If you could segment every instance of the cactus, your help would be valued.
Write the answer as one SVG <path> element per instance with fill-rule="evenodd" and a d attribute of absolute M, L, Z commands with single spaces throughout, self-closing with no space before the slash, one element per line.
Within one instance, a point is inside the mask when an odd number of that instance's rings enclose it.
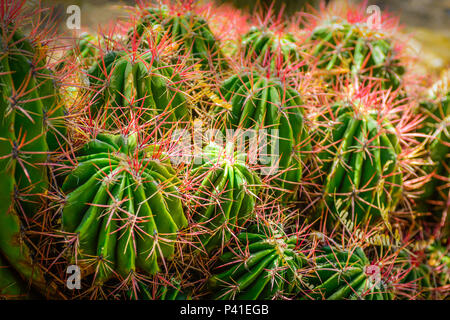
<path fill-rule="evenodd" d="M 92 116 L 98 117 L 110 127 L 119 127 L 133 121 L 143 124 L 157 116 L 161 121 L 175 123 L 179 121 L 188 119 L 189 114 L 184 95 L 181 89 L 183 80 L 181 75 L 171 67 L 166 65 L 150 52 L 139 54 L 135 52 L 117 51 L 109 51 L 94 64 L 88 71 L 90 86 L 92 92 L 92 104 L 89 111 Z"/>
<path fill-rule="evenodd" d="M 225 149 L 213 142 L 204 148 L 203 155 L 204 159 L 195 159 L 191 177 L 195 192 L 189 207 L 193 209 L 193 220 L 209 231 L 200 235 L 200 241 L 202 245 L 208 252 L 227 242 L 235 230 L 243 227 L 245 222 L 254 215 L 254 210 L 260 185 L 259 177 L 253 171 L 247 167 L 245 154 L 234 152 L 234 145 L 230 142 Z"/>
<path fill-rule="evenodd" d="M 322 253 L 317 255 L 315 259 L 315 267 L 307 281 L 311 289 L 309 293 L 306 293 L 303 299 L 350 300 L 364 299 L 367 300 L 391 300 L 393 296 L 391 289 L 386 287 L 385 279 L 379 270 L 379 266 L 371 264 L 363 251 L 359 246 L 350 250 L 345 250 L 329 247 L 325 247 L 321 249 Z"/>
<path fill-rule="evenodd" d="M 405 68 L 399 57 L 398 48 L 395 48 L 390 38 L 381 32 L 371 29 L 365 22 L 355 23 L 351 23 L 345 20 L 335 18 L 337 20 L 325 21 L 314 29 L 307 41 L 310 47 L 309 51 L 311 55 L 317 57 L 317 67 L 325 72 L 325 79 L 330 80 L 335 83 L 340 79 L 337 75 L 350 75 L 361 80 L 376 78 L 382 80 L 382 89 L 392 88 L 394 90 L 400 87 L 402 83 L 402 77 L 405 72 Z"/>
<path fill-rule="evenodd" d="M 157 32 L 156 42 L 161 41 L 165 33 L 175 43 L 179 45 L 179 54 L 185 56 L 189 55 L 194 63 L 198 61 L 202 66 L 204 70 L 212 70 L 217 67 L 224 68 L 226 64 L 218 42 L 205 19 L 195 13 L 195 9 L 191 8 L 161 5 L 159 8 L 141 8 L 140 12 L 141 16 L 134 30 L 129 31 L 130 38 L 140 38 L 144 48 L 149 46 L 146 40 L 149 34 Z"/>
<path fill-rule="evenodd" d="M 409 253 L 405 250 L 401 250 L 395 262 L 401 269 L 400 280 L 398 285 L 396 286 L 397 296 L 401 298 L 405 298 L 409 299 L 414 298 L 416 299 L 421 298 L 428 298 L 432 294 L 428 291 L 432 288 L 431 269 L 423 260 L 423 256 L 421 252 Z"/>
<path fill-rule="evenodd" d="M 253 300 L 270 299 L 295 296 L 301 286 L 301 280 L 298 274 L 298 270 L 306 265 L 306 258 L 297 251 L 298 238 L 294 235 L 288 237 L 279 225 L 261 227 L 260 231 L 255 225 L 251 227 L 246 231 L 238 235 L 238 243 L 219 258 L 223 264 L 217 268 L 217 273 L 209 279 L 209 288 L 214 291 L 213 298 L 220 299 Z"/>
<path fill-rule="evenodd" d="M 186 219 L 183 212 L 177 189 L 178 181 L 169 163 L 152 158 L 160 152 L 158 147 L 150 146 L 144 148 L 138 145 L 136 134 L 128 136 L 99 134 L 80 149 L 77 154 L 77 166 L 65 179 L 61 189 L 67 194 L 62 214 L 62 227 L 65 232 L 74 233 L 78 239 L 78 255 L 85 259 L 94 259 L 97 263 L 95 279 L 100 285 L 118 273 L 124 278 L 137 271 L 153 274 L 160 270 L 160 259 L 171 258 L 174 252 L 177 231 L 186 226 Z"/>
<path fill-rule="evenodd" d="M 271 69 L 275 70 L 279 67 L 285 67 L 294 64 L 298 64 L 303 60 L 300 54 L 300 48 L 297 46 L 295 37 L 290 33 L 285 33 L 281 31 L 274 31 L 264 28 L 252 27 L 242 38 L 241 43 L 243 54 L 248 57 L 253 61 L 257 61 L 260 65 L 270 65 Z"/>
<path fill-rule="evenodd" d="M 329 107 L 325 107 L 318 117 L 317 138 L 315 142 L 318 149 L 318 162 L 322 175 L 319 179 L 321 201 L 318 211 L 331 227 L 332 222 L 347 219 L 358 225 L 369 223 L 374 224 L 382 221 L 390 228 L 389 215 L 395 208 L 401 195 L 402 177 L 402 171 L 398 157 L 402 149 L 396 132 L 387 115 L 388 111 L 379 109 L 375 101 L 357 98 L 356 100 L 339 102 Z"/>
<path fill-rule="evenodd" d="M 242 130 L 250 129 L 260 134 L 258 138 L 266 141 L 260 143 L 259 158 L 260 164 L 266 168 L 265 172 L 274 176 L 273 182 L 281 191 L 287 193 L 282 197 L 295 199 L 299 183 L 302 177 L 302 159 L 306 157 L 302 153 L 310 150 L 310 146 L 305 125 L 303 119 L 303 103 L 299 93 L 289 86 L 282 83 L 279 79 L 263 76 L 254 72 L 234 75 L 224 81 L 220 89 L 220 95 L 231 105 L 230 110 L 226 110 L 225 126 L 227 129 Z M 215 109 L 217 113 L 223 112 L 223 108 L 219 107 Z"/>
<path fill-rule="evenodd" d="M 432 178 L 424 187 L 420 198 L 424 203 L 427 209 L 432 211 L 434 216 L 439 220 L 439 227 L 444 237 L 450 235 L 449 224 L 450 226 L 449 204 L 448 200 L 450 191 L 449 187 L 450 175 L 450 160 L 448 156 L 450 152 L 450 134 L 449 130 L 450 126 L 450 91 L 440 97 L 431 94 L 430 100 L 421 102 L 417 112 L 426 117 L 422 124 L 421 133 L 427 135 L 423 142 L 424 146 L 428 152 L 429 161 L 431 164 L 424 169 L 428 172 L 432 174 Z"/>
<path fill-rule="evenodd" d="M 42 294 L 50 288 L 44 277 L 43 271 L 38 263 L 27 232 L 32 227 L 42 222 L 41 213 L 46 209 L 46 198 L 49 187 L 46 165 L 49 151 L 55 151 L 64 143 L 65 133 L 63 114 L 64 109 L 58 95 L 55 78 L 49 70 L 47 62 L 47 50 L 41 38 L 47 30 L 43 28 L 38 30 L 32 29 L 29 35 L 25 35 L 20 29 L 29 28 L 25 1 L 10 2 L 1 0 L 0 6 L 9 10 L 1 10 L 0 43 L 2 53 L 0 61 L 0 175 L 2 179 L 0 186 L 0 250 L 4 279 L 17 279 L 16 284 L 23 280 L 24 284 L 20 289 L 12 283 L 5 290 L 10 293 L 28 294 L 31 287 L 37 288 Z"/>
<path fill-rule="evenodd" d="M 155 286 L 151 287 L 139 282 L 137 292 L 134 292 L 131 288 L 128 292 L 128 295 L 131 299 L 136 300 L 191 300 L 190 294 L 183 291 L 179 281 L 175 279 L 171 279 L 169 283 L 160 284 L 159 287 Z"/>

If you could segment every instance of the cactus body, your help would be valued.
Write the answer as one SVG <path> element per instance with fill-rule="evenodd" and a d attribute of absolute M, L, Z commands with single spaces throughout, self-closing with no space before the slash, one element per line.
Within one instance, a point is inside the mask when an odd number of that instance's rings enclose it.
<path fill-rule="evenodd" d="M 134 119 L 138 119 L 141 124 L 159 115 L 161 121 L 174 123 L 183 119 L 187 120 L 189 113 L 185 101 L 185 97 L 180 91 L 180 77 L 171 67 L 167 66 L 149 53 L 136 57 L 132 54 L 120 51 L 110 51 L 88 70 L 90 86 L 94 91 L 93 96 L 93 104 L 90 111 L 94 115 L 100 114 L 106 123 L 112 126 L 117 126 L 128 123 Z"/>
<path fill-rule="evenodd" d="M 159 259 L 170 258 L 174 255 L 174 243 L 178 230 L 187 224 L 177 194 L 177 180 L 169 164 L 151 159 L 154 149 L 140 150 L 136 144 L 135 134 L 129 137 L 104 135 L 99 134 L 96 138 L 87 143 L 78 154 L 78 165 L 66 178 L 62 187 L 67 196 L 62 215 L 62 224 L 64 231 L 77 234 L 79 241 L 79 254 L 83 257 L 97 257 L 99 262 L 96 277 L 97 282 L 101 284 L 112 276 L 115 269 L 123 278 L 138 269 L 152 275 L 159 270 Z"/>
<path fill-rule="evenodd" d="M 376 266 L 371 266 L 370 262 L 361 248 L 357 248 L 351 251 L 346 251 L 335 249 L 328 247 L 323 247 L 323 254 L 317 256 L 315 261 L 316 267 L 308 280 L 309 284 L 312 289 L 303 299 L 352 300 L 364 299 L 367 300 L 391 300 L 392 296 L 390 289 L 386 288 L 383 282 L 382 276 Z"/>
<path fill-rule="evenodd" d="M 246 73 L 229 77 L 221 86 L 220 93 L 223 98 L 231 104 L 231 110 L 227 113 L 226 128 L 237 130 L 253 130 L 263 142 L 259 144 L 259 163 L 266 168 L 265 174 L 278 176 L 273 182 L 286 193 L 285 198 L 295 198 L 295 194 L 302 177 L 302 152 L 311 150 L 303 120 L 303 103 L 299 94 L 289 86 L 284 86 L 277 78 L 269 78 L 253 73 Z"/>
<path fill-rule="evenodd" d="M 245 56 L 263 65 L 270 65 L 272 70 L 276 67 L 283 67 L 301 62 L 300 50 L 296 44 L 296 41 L 292 34 L 288 33 L 276 33 L 270 30 L 266 30 L 261 28 L 253 27 L 242 38 L 241 44 Z"/>
<path fill-rule="evenodd" d="M 166 6 L 161 6 L 161 8 L 149 8 L 145 9 L 145 13 L 136 27 L 136 33 L 141 39 L 141 43 L 146 44 L 146 34 L 149 32 L 158 32 L 157 41 L 162 39 L 164 34 L 169 35 L 170 39 L 179 45 L 179 51 L 181 55 L 188 55 L 193 58 L 193 62 L 199 61 L 204 69 L 208 70 L 210 67 L 225 66 L 224 58 L 219 46 L 219 44 L 211 30 L 206 20 L 192 12 L 183 12 L 179 14 L 172 14 Z M 152 29 L 152 31 L 147 30 Z"/>
<path fill-rule="evenodd" d="M 191 300 L 190 295 L 182 290 L 179 281 L 172 279 L 169 284 L 161 285 L 156 290 L 151 287 L 146 285 L 142 283 L 139 283 L 139 291 L 135 293 L 131 290 L 127 293 L 129 297 L 134 300 L 167 300 L 171 301 L 178 300 Z"/>
<path fill-rule="evenodd" d="M 2 179 L 0 186 L 0 250 L 8 264 L 28 283 L 45 290 L 47 286 L 42 271 L 33 260 L 23 228 L 30 226 L 23 224 L 24 220 L 31 224 L 45 203 L 45 196 L 49 187 L 46 164 L 49 150 L 47 143 L 51 143 L 52 150 L 56 150 L 58 139 L 64 137 L 65 131 L 53 124 L 64 120 L 57 117 L 63 109 L 61 104 L 57 103 L 57 92 L 54 86 L 53 77 L 46 67 L 46 54 L 38 44 L 34 44 L 17 29 L 13 32 L 7 28 L 2 28 L 1 45 L 5 52 L 0 59 L 0 85 L 1 89 L 0 106 L 0 175 Z"/>
<path fill-rule="evenodd" d="M 317 145 L 324 147 L 318 155 L 320 165 L 323 175 L 321 182 L 322 188 L 321 192 L 323 199 L 321 208 L 332 215 L 327 217 L 329 222 L 341 219 L 347 219 L 357 224 L 374 223 L 382 221 L 389 225 L 388 217 L 390 212 L 395 208 L 401 192 L 402 176 L 397 157 L 401 150 L 398 139 L 390 122 L 374 110 L 359 110 L 353 105 L 345 103 L 338 103 L 330 108 L 330 114 L 325 116 L 327 120 L 323 130 Z"/>
<path fill-rule="evenodd" d="M 208 229 L 208 233 L 200 235 L 200 240 L 208 252 L 229 240 L 232 232 L 242 227 L 247 220 L 252 217 L 260 184 L 258 176 L 247 167 L 244 154 L 234 153 L 234 144 L 229 144 L 226 149 L 214 143 L 210 143 L 203 151 L 204 159 L 203 163 L 195 167 L 192 172 L 192 178 L 199 186 L 196 190 L 192 205 L 197 208 L 193 217 L 194 221 L 201 224 Z"/>
<path fill-rule="evenodd" d="M 297 270 L 306 264 L 304 256 L 296 251 L 297 238 L 294 236 L 288 237 L 276 227 L 272 229 L 266 228 L 259 231 L 248 230 L 238 235 L 239 246 L 223 254 L 220 259 L 224 266 L 217 269 L 219 273 L 209 279 L 210 288 L 214 290 L 214 298 L 223 299 L 252 300 L 280 298 L 292 296 L 296 294 L 300 285 Z"/>
<path fill-rule="evenodd" d="M 330 79 L 334 82 L 337 80 L 336 75 L 343 74 L 347 74 L 360 79 L 378 78 L 383 80 L 382 85 L 383 89 L 391 88 L 396 90 L 401 84 L 402 76 L 405 72 L 405 68 L 400 61 L 390 39 L 383 35 L 377 33 L 364 24 L 351 24 L 345 21 L 333 21 L 317 27 L 313 31 L 308 41 L 311 45 L 311 55 L 318 57 L 318 62 L 317 67 L 326 72 L 325 79 Z"/>
<path fill-rule="evenodd" d="M 421 132 L 429 136 L 424 140 L 424 146 L 428 151 L 429 160 L 432 164 L 426 167 L 426 171 L 433 174 L 431 180 L 425 185 L 420 198 L 426 203 L 427 210 L 431 210 L 440 221 L 440 225 L 444 236 L 450 235 L 450 229 L 449 200 L 448 202 L 450 190 L 449 186 L 450 178 L 450 160 L 449 156 L 450 152 L 450 92 L 433 102 L 431 101 L 421 102 L 418 112 L 426 116 Z"/>

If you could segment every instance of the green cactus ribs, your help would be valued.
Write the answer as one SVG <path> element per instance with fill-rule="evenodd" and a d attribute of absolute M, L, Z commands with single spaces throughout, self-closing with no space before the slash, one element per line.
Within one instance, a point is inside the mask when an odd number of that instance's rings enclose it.
<path fill-rule="evenodd" d="M 191 173 L 192 188 L 195 192 L 192 197 L 190 205 L 193 210 L 193 220 L 205 230 L 199 234 L 199 239 L 202 245 L 208 252 L 222 246 L 231 238 L 231 234 L 239 230 L 253 216 L 259 189 L 261 184 L 258 175 L 247 166 L 245 154 L 235 152 L 233 143 L 228 143 L 225 149 L 213 142 L 203 149 L 203 159 L 194 160 L 194 167 Z"/>
<path fill-rule="evenodd" d="M 163 5 L 157 8 L 146 8 L 141 10 L 141 18 L 134 30 L 129 31 L 131 34 L 136 33 L 137 38 L 141 39 L 140 43 L 145 47 L 150 46 L 146 40 L 148 36 L 157 33 L 156 42 L 160 42 L 163 38 L 168 38 L 177 44 L 179 53 L 184 56 L 190 56 L 195 64 L 198 60 L 204 70 L 213 70 L 217 68 L 221 69 L 227 66 L 225 58 L 219 46 L 219 43 L 212 32 L 206 20 L 200 16 L 196 14 L 194 9 L 178 8 L 174 5 L 168 6 Z"/>
<path fill-rule="evenodd" d="M 417 112 L 425 116 L 425 120 L 422 125 L 420 132 L 428 136 L 423 142 L 424 146 L 428 152 L 428 160 L 430 165 L 425 168 L 426 172 L 432 175 L 431 179 L 424 187 L 419 201 L 424 202 L 424 209 L 433 213 L 432 219 L 439 219 L 439 230 L 444 238 L 450 234 L 449 225 L 449 196 L 450 190 L 449 186 L 450 178 L 450 160 L 449 156 L 450 150 L 450 92 L 447 92 L 439 97 L 430 97 L 429 101 L 421 102 Z"/>
<path fill-rule="evenodd" d="M 178 70 L 166 65 L 156 56 L 149 52 L 139 54 L 135 52 L 119 51 L 109 51 L 99 58 L 97 62 L 88 71 L 91 95 L 91 103 L 88 109 L 90 116 L 95 117 L 108 128 L 118 128 L 129 125 L 130 122 L 135 122 L 140 125 L 144 125 L 151 120 L 172 125 L 182 120 L 187 121 L 189 116 L 189 111 L 183 91 L 183 79 Z"/>
<path fill-rule="evenodd" d="M 238 243 L 220 257 L 221 265 L 217 267 L 215 275 L 209 279 L 209 288 L 214 290 L 213 299 L 254 300 L 293 297 L 298 293 L 301 283 L 298 270 L 305 266 L 307 262 L 303 254 L 297 251 L 298 240 L 296 236 L 287 236 L 279 225 L 270 225 L 259 228 L 255 225 L 238 235 Z"/>
<path fill-rule="evenodd" d="M 1 11 L 0 44 L 2 52 L 0 59 L 0 162 L 0 250 L 3 281 L 9 281 L 11 286 L 5 287 L 2 281 L 1 290 L 6 294 L 27 294 L 32 287 L 46 293 L 50 286 L 46 281 L 42 270 L 37 262 L 35 250 L 31 250 L 34 239 L 29 238 L 29 230 L 41 224 L 43 220 L 42 216 L 45 209 L 49 185 L 46 165 L 49 151 L 57 151 L 65 142 L 64 107 L 59 98 L 56 77 L 48 70 L 47 57 L 47 47 L 37 38 L 46 32 L 45 27 L 38 31 L 32 30 L 28 36 L 20 30 L 28 27 L 23 7 L 26 3 L 19 1 L 10 3 L 2 1 L 1 6 L 10 9 Z M 18 285 L 21 281 L 25 282 L 23 286 Z"/>
<path fill-rule="evenodd" d="M 390 229 L 389 219 L 390 213 L 395 209 L 401 195 L 403 175 L 398 157 L 402 149 L 394 128 L 388 117 L 384 115 L 383 110 L 377 110 L 376 103 L 357 99 L 353 101 L 339 102 L 326 109 L 318 118 L 315 144 L 318 148 L 317 158 L 322 175 L 319 179 L 321 201 L 319 206 L 318 211 L 326 221 L 328 226 L 332 227 L 337 220 L 343 223 L 350 221 L 356 225 L 376 224 L 382 222 Z"/>
<path fill-rule="evenodd" d="M 241 44 L 243 53 L 245 57 L 249 57 L 251 61 L 255 61 L 264 66 L 269 65 L 273 71 L 290 66 L 300 65 L 303 60 L 301 56 L 300 49 L 297 45 L 294 36 L 290 33 L 285 33 L 282 31 L 273 31 L 268 28 L 262 27 L 263 28 L 253 27 L 242 37 Z"/>
<path fill-rule="evenodd" d="M 327 21 L 315 28 L 307 41 L 310 47 L 310 51 L 313 56 L 317 57 L 317 67 L 325 72 L 325 79 L 329 79 L 333 83 L 340 79 L 339 75 L 346 74 L 363 80 L 366 79 L 376 78 L 382 80 L 382 89 L 392 88 L 394 91 L 402 85 L 402 77 L 405 72 L 405 68 L 400 59 L 399 54 L 399 49 L 394 47 L 392 40 L 387 36 L 376 30 L 373 30 L 364 23 L 358 23 L 352 24 L 347 21 L 336 19 L 338 20 Z"/>
<path fill-rule="evenodd" d="M 62 214 L 62 228 L 66 232 L 75 234 L 78 238 L 78 253 L 81 260 L 95 262 L 95 282 L 101 285 L 109 279 L 118 275 L 125 278 L 135 271 L 153 274 L 159 271 L 161 259 L 171 259 L 174 254 L 177 232 L 187 225 L 177 188 L 179 182 L 168 161 L 152 157 L 160 151 L 158 146 L 139 147 L 136 134 L 128 136 L 99 134 L 96 138 L 85 144 L 77 154 L 77 165 L 64 181 L 62 189 L 67 195 Z"/>
<path fill-rule="evenodd" d="M 148 285 L 140 281 L 136 290 L 130 289 L 127 293 L 129 298 L 133 300 L 191 300 L 190 293 L 186 291 L 186 289 L 182 288 L 181 282 L 175 278 L 171 278 L 173 279 L 163 281 L 165 283 L 160 283 Z"/>
<path fill-rule="evenodd" d="M 387 275 L 383 274 L 381 267 L 377 264 L 371 264 L 363 250 L 359 247 L 346 250 L 330 247 L 324 247 L 317 254 L 315 261 L 316 267 L 306 281 L 308 282 L 310 288 L 310 292 L 305 294 L 304 299 L 311 299 L 318 300 L 322 299 L 331 300 L 357 300 L 361 299 L 370 300 L 391 300 L 393 296 L 391 287 L 389 283 Z"/>
<path fill-rule="evenodd" d="M 254 130 L 266 137 L 265 150 L 260 151 L 262 157 L 258 157 L 261 165 L 266 168 L 267 174 L 273 176 L 271 180 L 277 189 L 277 194 L 285 199 L 296 198 L 296 191 L 302 176 L 303 162 L 311 148 L 307 132 L 303 119 L 303 102 L 298 92 L 277 78 L 263 76 L 255 72 L 247 72 L 231 76 L 222 83 L 220 90 L 220 96 L 231 105 L 231 110 L 226 111 L 225 128 L 238 130 Z M 217 113 L 223 112 L 222 108 L 215 108 Z"/>

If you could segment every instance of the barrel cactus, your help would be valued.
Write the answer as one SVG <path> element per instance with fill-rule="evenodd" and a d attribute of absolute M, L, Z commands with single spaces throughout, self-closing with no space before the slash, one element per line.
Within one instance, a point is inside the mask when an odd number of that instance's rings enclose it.
<path fill-rule="evenodd" d="M 292 34 L 277 30 L 273 31 L 268 28 L 264 28 L 252 27 L 246 34 L 242 36 L 241 44 L 243 53 L 245 57 L 249 57 L 252 61 L 256 61 L 262 65 L 269 65 L 273 71 L 279 68 L 290 66 L 301 63 L 303 60 L 300 54 L 300 48 L 296 45 L 296 40 Z"/>
<path fill-rule="evenodd" d="M 225 128 L 235 130 L 253 130 L 264 142 L 259 145 L 259 163 L 266 169 L 264 173 L 274 176 L 273 182 L 280 189 L 284 199 L 290 198 L 295 199 L 297 190 L 302 177 L 302 162 L 310 148 L 306 127 L 303 120 L 303 103 L 299 93 L 291 87 L 274 77 L 260 75 L 256 71 L 234 75 L 224 81 L 220 88 L 220 96 L 232 106 L 226 111 Z M 218 107 L 215 112 L 224 113 L 223 107 Z"/>
<path fill-rule="evenodd" d="M 336 76 L 348 75 L 359 78 L 361 80 L 367 80 L 375 78 L 382 80 L 382 88 L 386 89 L 390 88 L 395 89 L 399 88 L 402 83 L 402 77 L 405 72 L 405 68 L 399 57 L 399 48 L 395 47 L 391 39 L 384 33 L 368 26 L 366 22 L 352 23 L 344 19 L 340 19 L 336 18 L 335 20 L 325 21 L 313 29 L 311 34 L 307 41 L 309 47 L 308 51 L 313 56 L 317 57 L 317 62 L 316 66 L 321 70 L 325 71 L 325 79 L 335 83 L 340 79 Z"/>
<path fill-rule="evenodd" d="M 417 112 L 426 117 L 419 131 L 427 136 L 423 141 L 424 147 L 428 152 L 428 159 L 430 164 L 425 169 L 427 173 L 432 174 L 432 178 L 424 187 L 420 199 L 424 204 L 426 209 L 431 211 L 435 220 L 439 220 L 439 228 L 444 236 L 450 235 L 449 225 L 450 219 L 448 198 L 449 200 L 450 162 L 449 156 L 450 150 L 450 91 L 438 95 L 431 93 L 428 100 L 421 102 Z"/>
<path fill-rule="evenodd" d="M 181 75 L 170 66 L 166 65 L 150 52 L 139 54 L 135 52 L 119 51 L 109 51 L 99 58 L 95 64 L 88 70 L 89 83 L 92 94 L 92 102 L 89 109 L 91 115 L 98 118 L 109 127 L 120 127 L 136 120 L 139 124 L 144 124 L 148 121 L 157 117 L 161 121 L 174 124 L 178 121 L 187 120 L 189 113 L 182 88 L 182 82 Z"/>
<path fill-rule="evenodd" d="M 233 143 L 227 144 L 226 149 L 213 142 L 205 147 L 202 154 L 202 159 L 195 159 L 193 169 L 191 173 L 192 189 L 196 191 L 191 198 L 190 207 L 193 211 L 193 220 L 207 230 L 199 236 L 203 247 L 208 251 L 215 249 L 228 241 L 232 233 L 237 231 L 244 226 L 245 222 L 254 216 L 254 211 L 259 189 L 261 184 L 258 175 L 248 167 L 245 154 L 235 152 Z"/>
<path fill-rule="evenodd" d="M 402 150 L 397 134 L 387 115 L 387 111 L 377 108 L 373 101 L 357 99 L 356 100 L 339 102 L 319 112 L 316 134 L 317 157 L 321 175 L 318 182 L 320 186 L 320 203 L 318 211 L 331 227 L 335 221 L 350 221 L 357 225 L 374 224 L 382 222 L 389 227 L 389 215 L 395 208 L 401 195 L 402 188 L 402 170 L 400 166 L 399 155 Z"/>
<path fill-rule="evenodd" d="M 395 287 L 396 297 L 404 299 L 423 299 L 431 296 L 431 292 L 429 292 L 429 288 L 431 288 L 432 276 L 432 271 L 425 261 L 426 256 L 423 251 L 409 252 L 406 250 L 401 250 L 395 260 L 396 267 L 399 271 L 397 276 L 399 281 Z"/>
<path fill-rule="evenodd" d="M 191 300 L 190 295 L 181 288 L 180 282 L 176 279 L 171 279 L 163 284 L 147 285 L 141 282 L 138 283 L 138 286 L 135 290 L 131 289 L 128 292 L 128 296 L 133 300 Z"/>
<path fill-rule="evenodd" d="M 63 125 L 63 107 L 57 94 L 56 79 L 49 70 L 47 62 L 47 50 L 39 39 L 42 35 L 35 30 L 32 34 L 26 35 L 21 30 L 29 27 L 23 13 L 24 1 L 18 1 L 11 3 L 1 2 L 1 6 L 7 9 L 1 11 L 0 38 L 0 46 L 2 53 L 0 57 L 0 149 L 0 251 L 3 280 L 11 279 L 11 287 L 4 288 L 2 282 L 0 290 L 12 291 L 14 295 L 20 291 L 25 294 L 32 286 L 44 292 L 50 287 L 47 283 L 42 269 L 35 259 L 30 240 L 27 231 L 33 226 L 42 222 L 42 212 L 45 208 L 49 184 L 47 162 L 49 151 L 54 151 L 65 142 L 65 129 Z M 23 292 L 14 284 L 24 281 Z M 44 27 L 41 32 L 46 33 Z"/>
<path fill-rule="evenodd" d="M 66 198 L 62 214 L 62 227 L 64 231 L 77 237 L 78 247 L 76 253 L 83 259 L 94 259 L 96 267 L 95 279 L 98 284 L 102 284 L 117 273 L 124 278 L 135 272 L 140 271 L 151 275 L 159 271 L 160 259 L 173 258 L 177 232 L 187 224 L 177 190 L 178 181 L 169 163 L 155 156 L 161 156 L 158 146 L 139 146 L 135 133 L 131 136 L 99 134 L 85 145 L 77 153 L 76 166 L 65 179 L 62 188 Z"/>
<path fill-rule="evenodd" d="M 324 247 L 317 254 L 315 261 L 315 268 L 307 281 L 311 290 L 305 294 L 304 299 L 349 300 L 357 300 L 361 299 L 370 300 L 391 300 L 393 296 L 392 292 L 382 274 L 379 265 L 371 264 L 363 250 L 359 247 L 346 250 L 330 247 Z"/>
<path fill-rule="evenodd" d="M 214 292 L 214 298 L 221 299 L 252 300 L 270 299 L 296 296 L 301 286 L 301 278 L 298 271 L 306 266 L 306 258 L 297 249 L 298 238 L 294 235 L 288 237 L 279 225 L 272 225 L 259 228 L 253 226 L 254 230 L 250 229 L 238 235 L 238 244 L 220 257 L 222 265 L 217 268 L 217 273 L 209 279 L 209 286 Z"/>
<path fill-rule="evenodd" d="M 217 67 L 225 67 L 224 57 L 219 47 L 219 43 L 212 32 L 206 20 L 202 17 L 198 15 L 192 7 L 187 8 L 183 6 L 179 8 L 174 5 L 162 5 L 158 7 L 142 8 L 139 13 L 141 17 L 136 26 L 130 33 L 131 37 L 139 38 L 144 47 L 148 46 L 147 37 L 153 33 L 157 33 L 156 42 L 160 41 L 168 36 L 172 42 L 177 43 L 180 54 L 184 56 L 190 56 L 193 62 L 199 62 L 205 70 L 215 69 Z"/>

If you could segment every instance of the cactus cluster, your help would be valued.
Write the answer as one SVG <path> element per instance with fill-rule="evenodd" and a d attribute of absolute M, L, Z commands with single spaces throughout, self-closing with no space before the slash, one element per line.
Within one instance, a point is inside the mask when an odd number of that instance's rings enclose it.
<path fill-rule="evenodd" d="M 363 9 L 347 8 L 334 12 L 332 7 L 322 6 L 319 12 L 298 16 L 314 17 L 313 22 L 274 16 L 271 6 L 267 15 L 258 17 L 210 4 L 202 5 L 187 1 L 166 2 L 156 5 L 141 0 L 125 20 L 115 21 L 113 31 L 80 34 L 74 49 L 60 44 L 65 41 L 36 22 L 35 5 L 22 0 L 0 0 L 0 298 L 122 299 L 145 300 L 212 299 L 329 299 L 389 300 L 394 299 L 448 299 L 449 295 L 449 92 L 444 80 L 427 95 L 432 80 L 411 86 L 414 70 L 393 26 L 383 17 L 376 31 L 363 17 Z M 66 286 L 68 267 L 75 265 L 79 268 L 81 289 L 72 290 Z"/>

